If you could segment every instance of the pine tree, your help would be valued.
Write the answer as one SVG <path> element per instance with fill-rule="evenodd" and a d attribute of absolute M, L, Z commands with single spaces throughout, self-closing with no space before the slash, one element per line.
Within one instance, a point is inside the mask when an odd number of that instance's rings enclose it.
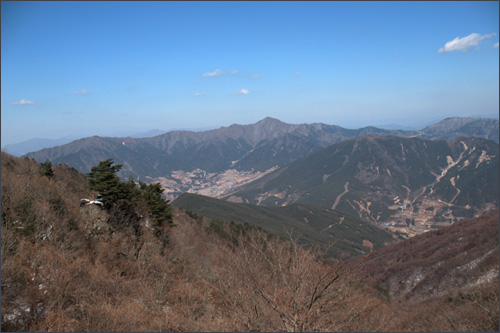
<path fill-rule="evenodd" d="M 163 222 L 172 222 L 172 216 L 167 200 L 163 199 L 161 195 L 164 190 L 161 186 L 160 183 L 148 184 L 140 182 L 140 188 L 142 192 L 142 196 L 144 200 L 156 221 L 160 223 Z"/>
<path fill-rule="evenodd" d="M 113 159 L 109 159 L 100 162 L 99 165 L 91 168 L 91 172 L 87 174 L 90 189 L 98 192 L 102 195 L 104 204 L 109 208 L 114 204 L 120 200 L 129 200 L 130 198 L 127 192 L 127 187 L 122 185 L 122 183 L 116 173 L 121 169 L 122 165 L 116 165 L 112 166 L 113 162 Z"/>
<path fill-rule="evenodd" d="M 113 159 L 108 159 L 99 163 L 99 165 L 91 168 L 91 172 L 87 174 L 90 189 L 99 192 L 102 196 L 102 200 L 108 210 L 117 204 L 124 204 L 137 207 L 146 205 L 155 220 L 159 223 L 165 222 L 172 223 L 172 216 L 168 202 L 162 196 L 163 189 L 159 183 L 147 184 L 139 181 L 139 189 L 131 177 L 128 182 L 122 182 L 116 174 L 121 169 L 122 165 L 113 165 Z"/>
<path fill-rule="evenodd" d="M 40 164 L 40 175 L 43 176 L 50 178 L 54 175 L 54 171 L 53 171 L 51 162 L 48 160 L 46 160 L 46 161 Z"/>

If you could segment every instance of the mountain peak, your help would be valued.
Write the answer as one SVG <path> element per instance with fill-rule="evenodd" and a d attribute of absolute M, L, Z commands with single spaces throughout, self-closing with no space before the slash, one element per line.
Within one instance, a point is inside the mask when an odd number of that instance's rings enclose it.
<path fill-rule="evenodd" d="M 270 117 L 267 117 L 251 126 L 253 129 L 253 137 L 256 142 L 260 141 L 262 139 L 271 139 L 283 135 L 291 130 L 297 126 L 295 125 L 287 124 L 277 119 Z"/>
<path fill-rule="evenodd" d="M 256 124 L 286 124 L 278 119 L 270 117 L 267 117 L 257 122 Z"/>

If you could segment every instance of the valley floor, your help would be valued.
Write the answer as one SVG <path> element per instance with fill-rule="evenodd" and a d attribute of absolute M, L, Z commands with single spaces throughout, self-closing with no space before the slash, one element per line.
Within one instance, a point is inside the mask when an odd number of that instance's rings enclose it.
<path fill-rule="evenodd" d="M 159 177 L 153 181 L 159 182 L 165 190 L 164 194 L 167 200 L 174 200 L 180 194 L 186 192 L 209 196 L 216 198 L 220 198 L 229 195 L 242 186 L 260 178 L 265 175 L 277 169 L 277 166 L 263 172 L 257 171 L 240 171 L 233 169 L 229 169 L 221 173 L 209 173 L 204 170 L 198 169 L 188 172 L 180 170 L 174 171 L 167 177 Z"/>

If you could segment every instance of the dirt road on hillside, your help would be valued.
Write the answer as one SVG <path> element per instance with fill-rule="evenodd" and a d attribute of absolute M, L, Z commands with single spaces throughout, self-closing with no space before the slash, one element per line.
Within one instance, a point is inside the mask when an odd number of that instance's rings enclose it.
<path fill-rule="evenodd" d="M 349 182 L 346 182 L 344 186 L 344 192 L 339 195 L 336 199 L 331 209 L 334 210 L 338 205 L 342 197 L 349 192 L 348 185 L 349 187 Z"/>

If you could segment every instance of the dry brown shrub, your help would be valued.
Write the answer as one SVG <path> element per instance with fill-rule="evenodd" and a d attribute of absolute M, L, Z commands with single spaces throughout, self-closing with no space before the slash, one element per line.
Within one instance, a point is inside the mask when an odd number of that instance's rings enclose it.
<path fill-rule="evenodd" d="M 484 272 L 493 269 L 498 269 L 498 249 L 499 243 L 498 230 L 498 211 L 494 211 L 481 217 L 459 222 L 445 228 L 428 232 L 386 247 L 374 252 L 362 260 L 366 276 L 374 286 L 378 284 L 386 288 L 394 298 L 403 297 L 428 297 L 439 293 L 443 294 L 472 283 Z M 417 272 L 424 273 L 424 277 L 414 286 L 407 288 L 406 283 Z M 460 268 L 469 265 L 476 267 L 466 270 Z"/>
<path fill-rule="evenodd" d="M 43 321 L 39 321 L 36 325 L 33 326 L 32 331 L 49 332 L 70 332 L 77 331 L 78 321 L 74 319 L 69 318 L 63 313 L 53 313 L 49 312 L 46 317 Z"/>
<path fill-rule="evenodd" d="M 398 302 L 393 305 L 396 314 L 387 330 L 398 331 L 439 332 L 497 332 L 499 328 L 499 309 L 498 280 L 494 282 L 485 284 L 469 291 L 461 291 L 454 295 L 428 299 L 423 301 L 410 303 Z"/>
<path fill-rule="evenodd" d="M 235 248 L 227 247 L 221 253 L 221 265 L 216 267 L 217 277 L 216 292 L 213 297 L 216 304 L 232 315 L 235 330 L 294 331 L 349 331 L 355 329 L 367 329 L 365 320 L 381 302 L 362 293 L 362 284 L 351 269 L 339 261 L 328 260 L 316 253 L 303 249 L 292 238 L 289 243 L 276 238 L 270 238 L 261 232 L 253 231 L 238 239 L 240 246 Z"/>

